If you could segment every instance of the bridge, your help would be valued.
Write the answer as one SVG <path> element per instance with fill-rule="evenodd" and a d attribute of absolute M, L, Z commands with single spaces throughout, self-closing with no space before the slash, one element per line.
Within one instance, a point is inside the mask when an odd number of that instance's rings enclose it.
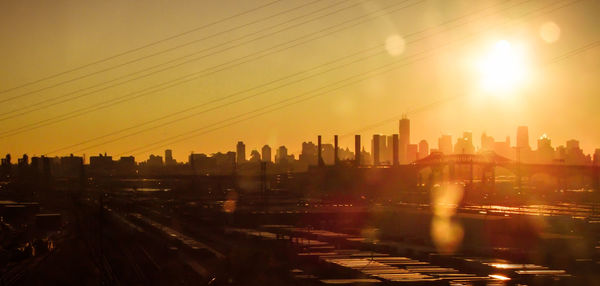
<path fill-rule="evenodd" d="M 497 170 L 500 168 L 505 172 L 511 173 L 515 177 L 519 185 L 522 179 L 529 179 L 536 175 L 547 175 L 556 179 L 559 185 L 565 185 L 568 180 L 578 179 L 581 182 L 589 182 L 596 190 L 600 185 L 600 166 L 594 164 L 578 165 L 559 163 L 546 164 L 528 163 L 519 162 L 499 155 L 493 152 L 489 152 L 480 154 L 455 154 L 447 155 L 437 152 L 410 164 L 419 172 L 428 168 L 430 168 L 435 177 L 447 173 L 450 180 L 456 180 L 460 175 L 457 169 L 461 169 L 463 174 L 466 167 L 468 178 L 472 182 L 475 177 L 479 177 L 483 183 L 495 184 Z"/>

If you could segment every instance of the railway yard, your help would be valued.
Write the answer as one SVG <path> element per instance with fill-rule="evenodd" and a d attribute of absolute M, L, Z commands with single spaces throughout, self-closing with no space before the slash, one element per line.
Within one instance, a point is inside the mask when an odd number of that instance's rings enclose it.
<path fill-rule="evenodd" d="M 113 285 L 372 285 L 592 285 L 599 274 L 595 214 L 590 208 L 568 206 L 507 208 L 487 206 L 462 207 L 451 220 L 462 225 L 462 246 L 451 252 L 441 251 L 429 236 L 433 218 L 427 205 L 397 203 L 386 205 L 359 204 L 300 199 L 280 194 L 267 197 L 252 195 L 227 195 L 220 199 L 209 198 L 187 193 L 176 194 L 167 191 L 151 192 L 123 190 L 106 191 L 98 188 L 79 192 L 56 191 L 53 195 L 38 196 L 36 204 L 25 201 L 5 201 L 3 205 L 3 228 L 15 234 L 3 236 L 2 285 L 43 285 L 50 279 L 60 284 Z M 39 206 L 41 212 L 51 212 L 61 215 L 60 225 L 44 230 L 33 220 L 17 221 L 6 215 L 8 209 L 29 205 Z M 536 236 L 534 243 L 523 229 L 531 227 L 529 217 L 547 220 L 542 233 Z M 472 235 L 482 232 L 493 237 L 509 237 L 515 233 L 523 233 L 522 237 L 476 245 L 469 242 L 483 240 Z M 543 248 L 554 249 L 562 244 L 564 250 L 553 254 Z M 507 227 L 513 228 L 512 232 L 497 231 Z M 572 245 L 580 245 L 579 249 L 569 250 Z M 564 230 L 566 219 L 571 230 Z M 529 250 L 529 244 L 539 246 Z"/>

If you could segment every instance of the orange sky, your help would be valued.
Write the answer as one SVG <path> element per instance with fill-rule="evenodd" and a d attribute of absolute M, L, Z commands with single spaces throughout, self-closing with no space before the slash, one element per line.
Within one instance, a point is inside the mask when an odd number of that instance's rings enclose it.
<path fill-rule="evenodd" d="M 265 144 L 275 146 L 285 145 L 294 153 L 298 152 L 302 141 L 315 141 L 318 134 L 333 142 L 333 134 L 346 134 L 405 112 L 412 121 L 412 143 L 425 138 L 434 149 L 442 132 L 457 136 L 466 130 L 473 131 L 476 145 L 483 131 L 499 140 L 509 135 L 514 141 L 517 125 L 529 125 L 531 145 L 543 133 L 549 134 L 555 147 L 572 138 L 579 139 L 586 153 L 600 146 L 600 134 L 594 128 L 600 123 L 599 106 L 600 47 L 587 49 L 548 65 L 548 61 L 600 40 L 596 11 L 600 11 L 600 2 L 583 0 L 570 5 L 571 1 L 382 1 L 280 1 L 266 6 L 270 1 L 148 1 L 0 1 L 0 90 L 5 90 L 112 56 L 262 6 L 254 11 L 115 58 L 33 84 L 0 93 L 0 153 L 39 155 L 60 149 L 50 155 L 107 153 L 115 155 L 132 152 L 139 160 L 168 148 L 173 149 L 176 159 L 183 160 L 191 151 L 208 153 L 233 150 L 238 139 L 246 142 L 248 152 Z M 504 95 L 491 97 L 479 88 L 480 75 L 473 68 L 475 62 L 484 55 L 501 39 L 523 48 L 530 76 L 519 87 Z M 131 99 L 142 90 L 208 71 L 213 72 L 193 80 Z M 559 36 L 550 43 L 541 38 L 540 30 L 545 23 L 554 23 L 560 30 Z M 397 133 L 397 120 L 360 132 L 369 137 L 374 133 Z M 364 73 L 390 64 L 393 70 L 377 75 Z M 315 97 L 280 108 L 277 102 L 292 103 L 302 94 Z M 336 83 L 348 78 L 359 81 L 343 87 Z M 341 138 L 341 146 L 352 146 L 352 137 Z M 166 70 L 134 80 L 128 80 L 161 68 Z M 306 40 L 346 26 L 352 26 L 313 40 Z M 275 110 L 246 120 L 243 114 L 263 113 L 271 109 Z M 129 99 L 100 109 L 105 104 L 121 98 Z M 148 144 L 171 138 L 176 139 L 144 148 Z M 282 50 L 268 54 L 262 51 L 274 47 Z M 269 85 L 264 84 L 284 77 L 288 79 Z M 55 122 L 61 115 L 74 117 Z M 463 95 L 454 101 L 442 99 Z"/>

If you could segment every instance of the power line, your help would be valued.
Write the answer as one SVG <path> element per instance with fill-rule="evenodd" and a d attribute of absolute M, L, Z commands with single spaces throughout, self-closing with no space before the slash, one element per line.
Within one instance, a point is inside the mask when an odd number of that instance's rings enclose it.
<path fill-rule="evenodd" d="M 84 144 L 129 130 L 151 123 L 185 112 L 234 96 L 262 87 L 267 86 L 271 84 L 294 76 L 312 71 L 336 62 L 364 52 L 373 50 L 374 48 L 381 49 L 380 45 L 337 59 L 321 65 L 309 70 L 293 74 L 252 88 L 231 94 L 225 97 L 188 108 L 136 125 L 87 140 L 49 152 L 47 153 L 52 153 Z M 82 150 L 108 143 L 146 131 L 158 127 L 173 123 L 179 120 L 186 119 L 196 115 L 222 107 L 232 103 L 230 103 L 209 109 L 172 121 L 140 131 L 114 139 L 83 149 Z M 281 86 L 246 97 L 235 101 L 235 103 L 242 101 L 260 94 L 274 90 L 283 86 L 289 86 L 290 82 Z M 469 13 L 444 22 L 439 26 L 448 24 L 469 16 Z M 409 37 L 417 35 L 439 27 L 430 28 L 407 35 Z M 336 67 L 300 80 L 302 80 L 322 74 L 341 67 Z M 371 55 L 358 60 L 363 60 L 373 56 Z M 342 65 L 345 66 L 357 62 L 356 61 Z M 480 11 L 486 10 L 493 7 L 488 7 Z M 416 40 L 422 40 L 422 38 Z"/>
<path fill-rule="evenodd" d="M 199 39 L 188 42 L 148 55 L 144 56 L 122 63 L 116 65 L 66 80 L 38 89 L 4 99 L 0 100 L 0 103 L 8 102 L 13 100 L 55 87 L 82 79 L 111 70 L 131 64 L 149 58 L 175 50 L 184 47 L 233 31 L 260 22 L 265 21 L 284 14 L 313 4 L 319 2 L 319 0 L 314 0 L 314 1 L 277 13 L 276 14 L 234 27 L 227 30 L 214 33 Z M 227 42 L 219 44 L 203 50 L 204 51 L 219 47 L 224 44 L 239 40 L 235 39 Z M 333 5 L 334 6 L 345 1 L 338 2 Z"/>
<path fill-rule="evenodd" d="M 599 46 L 600 46 L 600 41 L 595 41 L 561 55 L 554 58 L 544 64 L 544 66 L 548 66 L 576 55 Z M 364 131 L 373 129 L 381 126 L 390 122 L 398 120 L 398 118 L 401 118 L 402 114 L 398 114 L 390 118 L 365 126 L 353 131 L 340 136 L 340 138 L 345 138 Z M 462 94 L 439 100 L 409 111 L 408 114 L 418 113 L 422 111 L 441 104 L 454 100 L 466 97 L 466 94 Z"/>
<path fill-rule="evenodd" d="M 191 139 L 201 135 L 215 131 L 256 117 L 276 111 L 286 107 L 306 101 L 315 97 L 330 93 L 330 92 L 338 90 L 365 80 L 373 76 L 367 78 L 349 83 L 324 92 L 318 93 L 281 106 L 270 109 L 257 114 L 251 115 L 220 126 L 214 127 L 210 129 L 205 129 L 211 126 L 203 127 L 184 134 L 179 135 L 147 145 L 121 153 L 119 155 L 135 153 L 132 155 L 138 155 L 148 151 L 167 146 L 174 143 Z M 462 97 L 461 95 L 444 99 L 423 106 L 413 111 L 414 112 L 425 110 L 433 106 Z M 600 45 L 600 41 L 595 45 L 591 46 L 571 56 L 575 55 Z M 377 76 L 396 69 L 397 68 L 392 68 L 373 75 Z M 191 133 L 197 133 L 183 138 L 173 140 L 173 139 Z M 229 118 L 229 119 L 218 122 L 214 125 L 222 123 L 237 118 Z M 260 110 L 256 110 L 242 114 L 243 116 Z M 162 144 L 158 146 L 152 146 L 157 144 Z M 392 120 L 397 120 L 398 116 Z M 163 144 L 162 143 L 168 141 L 170 142 Z M 561 60 L 566 59 L 564 56 Z"/>
<path fill-rule="evenodd" d="M 309 94 L 324 88 L 323 87 L 287 99 L 237 116 L 229 118 L 213 124 L 211 125 L 223 124 L 225 122 L 225 125 L 218 126 L 211 129 L 206 129 L 211 127 L 210 125 L 168 138 L 137 148 L 131 150 L 123 153 L 129 153 L 143 150 L 148 151 L 156 148 L 163 147 L 169 144 L 193 138 L 197 136 L 223 128 L 253 118 L 305 101 L 357 83 L 365 80 L 394 70 L 407 64 L 411 64 L 410 62 L 396 67 L 393 66 L 399 63 L 395 63 L 387 64 L 375 69 L 376 70 L 382 69 L 378 72 L 356 80 L 351 78 L 365 75 L 365 73 L 342 80 L 333 84 L 336 84 L 351 80 L 351 81 L 329 90 L 311 95 Z M 257 114 L 251 115 L 251 114 L 270 107 L 274 107 L 268 110 L 265 110 Z M 168 143 L 158 146 L 153 146 L 168 141 Z M 226 122 L 234 119 L 235 121 L 226 124 Z M 422 57 L 415 60 L 425 59 L 428 57 Z M 299 99 L 295 101 L 286 103 L 290 101 L 295 99 Z M 306 95 L 310 95 L 310 96 L 302 98 L 301 97 Z M 248 117 L 240 118 L 247 115 L 250 115 Z M 374 70 L 373 70 L 367 73 L 372 73 Z M 148 148 L 152 148 L 153 149 L 145 150 Z M 135 153 L 135 155 L 143 153 Z M 184 137 L 176 140 L 179 137 Z M 277 106 L 281 104 L 285 105 Z"/>
<path fill-rule="evenodd" d="M 221 53 L 284 31 L 298 27 L 305 24 L 357 6 L 359 4 L 354 4 L 334 11 L 330 13 L 287 27 L 278 30 L 235 45 L 223 48 L 223 46 L 260 33 L 265 30 L 256 31 L 239 38 L 230 40 L 171 60 L 106 81 L 73 91 L 35 103 L 0 114 L 2 121 L 60 104 L 85 97 L 90 95 L 140 79 L 144 78 L 202 59 Z M 220 48 L 214 52 L 180 62 L 176 64 L 160 69 L 129 79 L 89 92 L 69 98 L 65 98 L 74 94 L 117 81 L 120 79 L 136 75 L 166 65 L 177 62 L 183 59 L 215 49 Z M 287 24 L 314 14 L 312 11 L 308 13 L 285 21 L 269 28 L 277 28 L 284 24 Z M 286 43 L 276 45 L 261 51 L 249 54 L 251 56 L 275 48 L 324 31 L 322 30 Z M 86 75 L 85 77 L 116 68 L 129 63 L 140 60 L 139 59 Z M 237 59 L 225 63 L 207 68 L 200 72 L 191 73 L 196 74 L 237 61 Z M 346 1 L 341 1 L 320 9 L 320 11 L 336 6 Z M 178 48 L 176 47 L 147 56 L 152 56 Z M 235 64 L 227 68 L 235 67 L 241 64 Z M 283 12 L 288 12 L 294 9 L 290 9 Z M 401 3 L 398 3 L 391 6 L 395 6 Z M 63 98 L 67 99 L 56 101 Z M 42 105 L 41 107 L 31 108 Z M 212 71 L 210 74 L 216 73 Z M 81 79 L 81 77 L 73 80 Z M 409 0 L 404 0 L 403 3 Z M 207 39 L 206 37 L 200 40 Z M 178 47 L 187 45 L 185 44 Z"/>
<path fill-rule="evenodd" d="M 89 113 L 89 112 L 99 110 L 120 103 L 159 91 L 190 81 L 214 72 L 214 71 L 198 75 L 198 73 L 194 73 L 172 80 L 135 92 L 116 98 L 110 100 L 113 102 L 104 102 L 105 105 L 99 106 L 95 105 L 87 107 L 83 109 L 74 110 L 70 112 L 48 119 L 43 120 L 0 133 L 0 138 L 17 134 L 35 129 L 72 118 L 81 115 Z M 415 4 L 411 4 L 400 8 L 406 8 Z M 159 88 L 167 84 L 171 84 L 163 88 Z M 187 79 L 184 78 L 194 76 Z M 425 1 L 421 0 L 418 3 Z M 181 81 L 177 83 L 172 82 Z"/>
<path fill-rule="evenodd" d="M 69 73 L 83 69 L 87 67 L 111 60 L 158 44 L 183 36 L 230 20 L 256 11 L 273 5 L 283 0 L 275 0 L 248 10 L 232 15 L 210 23 L 194 28 L 190 30 L 155 41 L 136 48 L 130 49 L 120 53 L 83 65 L 61 72 L 54 74 L 32 81 L 11 88 L 0 90 L 0 94 L 5 93 L 50 79 Z"/>

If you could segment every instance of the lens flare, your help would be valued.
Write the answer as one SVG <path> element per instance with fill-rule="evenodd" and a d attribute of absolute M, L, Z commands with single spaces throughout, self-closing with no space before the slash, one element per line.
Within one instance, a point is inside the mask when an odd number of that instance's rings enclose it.
<path fill-rule="evenodd" d="M 388 53 L 393 56 L 398 56 L 402 54 L 404 52 L 405 48 L 405 41 L 401 36 L 397 35 L 390 35 L 386 40 L 385 44 L 385 48 Z"/>
<path fill-rule="evenodd" d="M 546 22 L 540 27 L 540 31 L 539 33 L 541 38 L 547 43 L 553 43 L 559 40 L 561 32 L 561 31 L 559 27 L 556 23 L 552 22 Z"/>
<path fill-rule="evenodd" d="M 447 184 L 434 188 L 431 192 L 431 199 L 433 210 L 433 215 L 430 232 L 432 240 L 439 253 L 455 253 L 461 245 L 464 235 L 462 225 L 453 218 L 457 208 L 461 201 L 464 193 L 462 186 L 453 184 Z"/>

